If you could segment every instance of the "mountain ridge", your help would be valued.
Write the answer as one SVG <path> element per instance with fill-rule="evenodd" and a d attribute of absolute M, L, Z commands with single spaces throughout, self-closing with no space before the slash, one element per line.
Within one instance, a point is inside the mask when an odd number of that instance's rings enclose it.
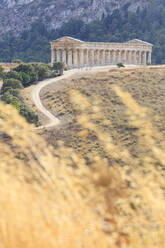
<path fill-rule="evenodd" d="M 44 22 L 48 29 L 53 29 L 60 28 L 64 22 L 68 22 L 71 18 L 81 20 L 86 23 L 90 23 L 92 21 L 96 19 L 100 20 L 104 16 L 111 15 L 115 9 L 121 10 L 126 9 L 133 12 L 136 12 L 138 8 L 143 9 L 149 4 L 149 0 L 132 0 L 134 1 L 126 0 L 88 0 L 47 0 L 47 2 L 40 0 L 2 0 L 0 6 L 0 36 L 5 34 L 9 32 L 13 34 L 18 35 L 23 31 L 29 29 L 32 23 L 38 20 Z"/>

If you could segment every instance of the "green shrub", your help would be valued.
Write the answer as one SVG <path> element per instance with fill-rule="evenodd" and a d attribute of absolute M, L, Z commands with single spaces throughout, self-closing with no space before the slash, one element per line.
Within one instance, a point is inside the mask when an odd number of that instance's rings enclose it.
<path fill-rule="evenodd" d="M 20 93 L 19 89 L 14 89 L 10 87 L 5 87 L 3 91 L 3 94 L 7 92 L 16 97 L 20 99 L 21 99 Z"/>
<path fill-rule="evenodd" d="M 27 105 L 23 104 L 21 104 L 20 109 L 20 114 L 26 118 L 26 119 L 29 123 L 33 123 L 37 125 L 38 125 L 38 121 L 39 121 L 37 113 L 36 115 L 35 112 L 30 109 Z"/>
<path fill-rule="evenodd" d="M 55 62 L 53 65 L 53 69 L 57 71 L 58 71 L 64 68 L 64 67 L 63 63 L 59 62 Z"/>
<path fill-rule="evenodd" d="M 1 65 L 0 67 L 0 78 L 3 78 L 4 73 L 4 69 Z"/>
<path fill-rule="evenodd" d="M 17 63 L 18 64 L 23 63 L 23 61 L 19 59 L 14 59 L 13 58 L 12 63 Z"/>
<path fill-rule="evenodd" d="M 33 71 L 34 73 L 34 67 L 30 64 L 25 64 L 23 63 L 21 64 L 12 70 L 19 72 L 24 72 L 28 74 L 32 73 Z"/>
<path fill-rule="evenodd" d="M 1 93 L 3 93 L 7 90 L 4 88 L 8 87 L 6 88 L 18 89 L 22 89 L 23 87 L 22 83 L 20 83 L 22 82 L 16 79 L 11 78 L 9 79 L 5 79 L 2 86 L 1 91 Z"/>
<path fill-rule="evenodd" d="M 22 100 L 22 98 L 21 98 L 19 89 L 7 88 L 9 89 L 5 92 L 8 92 L 12 95 L 16 97 L 20 100 Z M 5 87 L 5 89 L 6 89 L 6 88 Z"/>
<path fill-rule="evenodd" d="M 2 95 L 1 100 L 7 103 L 7 104 L 11 104 L 12 105 L 19 111 L 20 111 L 21 102 L 20 101 L 18 98 L 10 94 L 10 92 L 6 91 L 8 92 L 6 92 Z"/>
<path fill-rule="evenodd" d="M 38 74 L 35 70 L 33 73 L 32 71 L 30 75 L 31 81 L 31 83 L 33 83 L 37 81 L 38 81 Z"/>
<path fill-rule="evenodd" d="M 51 73 L 51 77 L 54 78 L 52 77 L 57 77 L 58 75 L 59 74 L 55 71 Z"/>
<path fill-rule="evenodd" d="M 16 79 L 22 81 L 22 77 L 20 73 L 16 71 L 11 70 L 11 71 L 8 72 L 4 74 L 3 78 L 6 79 L 12 79 L 10 78 Z"/>
<path fill-rule="evenodd" d="M 24 72 L 20 72 L 21 78 L 22 78 L 22 82 L 23 86 L 27 86 L 31 83 L 31 79 L 29 74 Z"/>
<path fill-rule="evenodd" d="M 38 75 L 38 79 L 39 81 L 44 79 L 47 78 L 51 77 L 52 72 L 52 68 L 48 65 L 46 64 L 37 63 L 33 64 L 34 67 L 36 72 Z"/>
<path fill-rule="evenodd" d="M 125 67 L 124 64 L 120 62 L 120 63 L 117 64 L 117 67 L 120 68 Z"/>

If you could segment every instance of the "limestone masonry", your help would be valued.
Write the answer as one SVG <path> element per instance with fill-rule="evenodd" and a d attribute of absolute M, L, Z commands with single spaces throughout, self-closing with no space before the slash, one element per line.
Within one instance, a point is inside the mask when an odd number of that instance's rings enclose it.
<path fill-rule="evenodd" d="M 92 66 L 115 65 L 118 63 L 138 65 L 146 65 L 147 63 L 151 63 L 152 44 L 142 41 L 137 39 L 129 41 L 125 43 L 114 43 L 92 42 L 86 42 L 70 37 L 63 37 L 51 42 L 51 64 L 53 65 L 54 62 L 61 62 L 65 65 L 67 65 L 69 69 L 74 68 Z"/>

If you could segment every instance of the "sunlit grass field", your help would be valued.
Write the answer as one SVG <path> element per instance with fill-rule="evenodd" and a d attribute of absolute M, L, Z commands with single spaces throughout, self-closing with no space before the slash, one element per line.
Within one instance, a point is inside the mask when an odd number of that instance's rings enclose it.
<path fill-rule="evenodd" d="M 110 134 L 114 139 L 115 144 L 121 143 L 133 154 L 144 152 L 138 150 L 137 141 L 136 128 L 128 124 L 129 118 L 125 107 L 121 100 L 116 94 L 114 90 L 114 86 L 119 86 L 125 91 L 130 93 L 137 103 L 147 108 L 147 112 L 153 124 L 160 130 L 163 136 L 165 133 L 165 68 L 152 69 L 146 68 L 142 68 L 140 69 L 124 69 L 106 72 L 92 73 L 87 72 L 86 76 L 82 75 L 76 77 L 71 80 L 61 82 L 59 86 L 53 85 L 46 88 L 41 92 L 41 96 L 46 108 L 50 110 L 54 114 L 61 119 L 62 127 L 52 130 L 44 131 L 44 136 L 52 145 L 56 146 L 58 140 L 62 139 L 65 143 L 67 145 L 71 147 L 88 158 L 88 154 L 95 153 L 104 156 L 104 151 L 93 131 L 89 132 L 86 140 L 82 139 L 79 135 L 81 127 L 77 121 L 77 117 L 81 111 L 73 105 L 70 96 L 70 91 L 73 89 L 78 91 L 87 98 L 91 105 L 98 106 L 102 116 L 95 121 L 95 123 L 102 131 Z M 92 118 L 92 111 L 90 108 L 86 113 Z M 104 119 L 108 120 L 109 124 L 104 123 Z M 81 101 L 76 104 L 81 104 Z"/>
<path fill-rule="evenodd" d="M 0 177 L 1 181 L 0 194 L 0 248 L 80 248 L 116 248 L 144 248 L 165 248 L 165 200 L 164 196 L 165 182 L 165 167 L 163 117 L 164 71 L 145 69 L 132 71 L 116 71 L 105 74 L 89 75 L 83 78 L 74 78 L 70 87 L 61 86 L 58 92 L 52 90 L 50 98 L 44 91 L 45 105 L 48 98 L 53 112 L 60 113 L 60 108 L 64 111 L 61 115 L 62 123 L 61 129 L 36 131 L 45 136 L 46 140 L 35 133 L 37 132 L 22 119 L 12 107 L 0 104 Z M 139 92 L 138 97 L 134 88 L 139 79 Z M 46 142 L 52 143 L 54 147 Z"/>

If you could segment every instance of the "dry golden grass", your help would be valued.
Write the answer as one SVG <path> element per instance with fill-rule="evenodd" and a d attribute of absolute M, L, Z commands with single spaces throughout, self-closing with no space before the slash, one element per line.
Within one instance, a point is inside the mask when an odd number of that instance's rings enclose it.
<path fill-rule="evenodd" d="M 164 191 L 165 187 L 164 176 L 164 171 L 165 160 L 163 135 L 155 128 L 151 122 L 146 109 L 138 105 L 129 94 L 122 91 L 119 87 L 113 86 L 113 90 L 124 104 L 130 126 L 136 130 L 138 149 L 144 152 L 135 156 L 121 142 L 116 145 L 111 134 L 97 124 L 100 120 L 106 126 L 111 125 L 110 120 L 106 119 L 98 101 L 90 102 L 87 97 L 74 90 L 70 91 L 70 102 L 75 106 L 76 118 L 77 123 L 80 127 L 79 137 L 83 140 L 82 147 L 87 142 L 89 133 L 94 134 L 103 150 L 104 157 L 89 151 L 90 167 L 86 158 L 72 148 L 66 147 L 62 142 L 58 142 L 58 148 L 55 150 L 33 132 L 31 127 L 9 106 L 0 105 L 0 131 L 2 132 L 0 142 L 0 178 L 1 182 L 0 193 L 0 247 L 9 248 L 64 248 L 84 247 L 95 248 L 112 248 L 119 247 L 144 248 L 161 248 L 165 247 L 164 233 L 165 227 Z"/>
<path fill-rule="evenodd" d="M 89 73 L 85 76 L 78 76 L 74 78 L 68 84 L 68 80 L 50 86 L 44 89 L 41 93 L 42 100 L 47 108 L 58 117 L 61 119 L 62 125 L 59 129 L 49 130 L 44 130 L 43 135 L 49 143 L 56 147 L 57 145 L 57 141 L 62 139 L 66 145 L 73 148 L 89 161 L 88 153 L 100 154 L 101 156 L 105 156 L 104 150 L 93 131 L 89 131 L 87 139 L 85 141 L 79 136 L 79 132 L 81 132 L 81 127 L 77 121 L 77 117 L 80 113 L 80 110 L 75 108 L 70 99 L 70 90 L 74 89 L 85 95 L 91 104 L 98 105 L 102 112 L 102 118 L 97 118 L 94 123 L 103 130 L 102 131 L 111 135 L 114 139 L 115 144 L 121 143 L 135 156 L 144 152 L 144 151 L 137 146 L 137 141 L 136 128 L 128 124 L 128 115 L 125 110 L 126 108 L 118 96 L 114 92 L 113 87 L 116 85 L 120 87 L 131 94 L 138 104 L 148 108 L 148 114 L 154 126 L 165 136 L 165 73 L 164 67 L 155 67 L 158 69 L 151 68 L 131 69 L 127 70 L 123 69 L 120 70 L 116 69 L 114 71 L 94 73 Z M 107 126 L 101 119 L 105 119 L 111 121 Z M 88 115 L 92 116 L 89 109 Z"/>
<path fill-rule="evenodd" d="M 116 182 L 120 177 L 119 173 L 106 165 L 106 162 L 101 167 L 99 159 L 91 169 L 85 165 L 85 161 L 71 150 L 63 146 L 55 151 L 45 143 L 45 141 L 37 136 L 31 131 L 32 127 L 30 126 L 9 106 L 0 105 L 0 111 L 1 115 L 0 124 L 1 135 L 0 144 L 0 176 L 1 180 L 0 195 L 0 246 L 6 248 L 33 248 L 76 247 L 118 247 L 121 238 L 127 243 L 127 236 L 122 235 L 122 228 L 116 225 L 114 217 L 114 211 L 117 201 L 123 195 L 124 183 L 120 178 L 121 183 L 120 187 L 116 187 Z M 112 236 L 109 229 L 105 230 L 103 221 L 106 219 L 116 226 Z"/>

